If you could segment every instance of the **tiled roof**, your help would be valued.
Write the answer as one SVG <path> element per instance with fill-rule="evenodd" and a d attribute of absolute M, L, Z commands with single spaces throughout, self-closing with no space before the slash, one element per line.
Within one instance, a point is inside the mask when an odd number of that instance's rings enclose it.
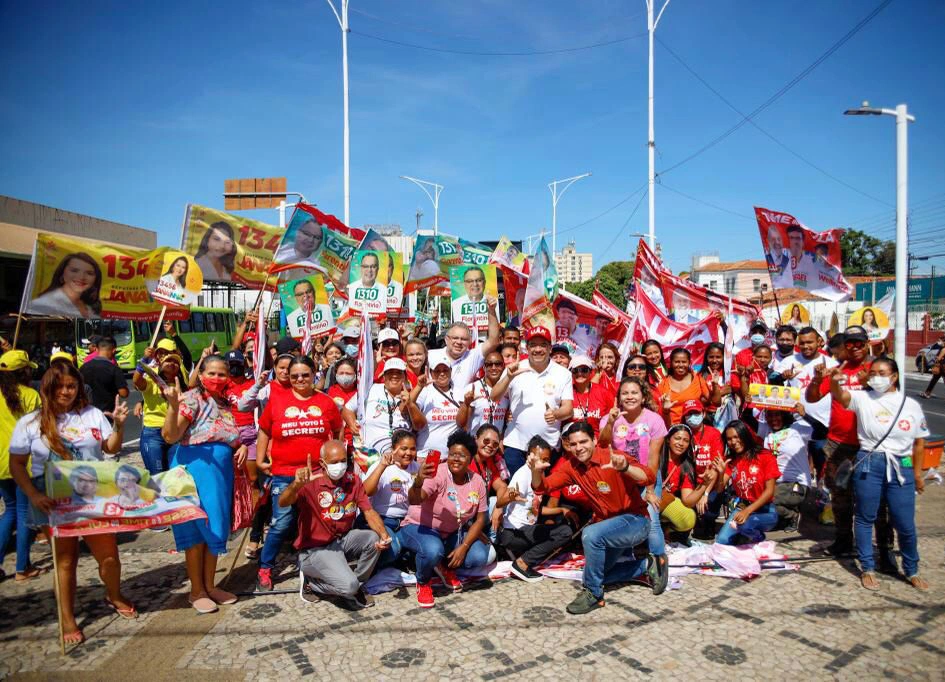
<path fill-rule="evenodd" d="M 693 274 L 711 272 L 726 272 L 744 270 L 754 271 L 755 270 L 761 270 L 767 272 L 767 263 L 763 260 L 739 260 L 741 261 L 713 263 L 707 264 L 693 271 Z"/>

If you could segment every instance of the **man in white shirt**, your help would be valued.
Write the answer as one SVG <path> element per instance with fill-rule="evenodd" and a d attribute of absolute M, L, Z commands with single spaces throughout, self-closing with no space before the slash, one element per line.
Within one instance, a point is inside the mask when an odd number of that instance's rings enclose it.
<path fill-rule="evenodd" d="M 488 330 L 488 338 L 474 348 L 470 348 L 472 333 L 469 327 L 462 323 L 454 323 L 446 329 L 445 348 L 432 350 L 428 353 L 428 365 L 432 367 L 443 358 L 451 368 L 453 385 L 463 389 L 472 382 L 482 367 L 486 355 L 498 347 L 500 340 L 500 328 L 496 312 L 497 301 L 493 298 L 487 296 Z"/>
<path fill-rule="evenodd" d="M 824 364 L 828 369 L 838 365 L 835 360 L 819 352 L 819 333 L 812 327 L 803 327 L 798 334 L 796 342 L 799 351 L 775 363 L 774 369 L 783 376 L 786 385 L 801 388 L 801 401 L 806 412 L 806 419 L 814 428 L 814 440 L 823 440 L 826 436 L 826 429 L 829 424 L 831 399 L 828 393 L 816 402 L 808 402 L 805 394 L 807 388 L 813 379 L 815 365 Z"/>
<path fill-rule="evenodd" d="M 770 409 L 765 412 L 765 430 L 770 432 L 764 435 L 764 447 L 772 452 L 776 458 L 781 475 L 777 480 L 774 501 L 782 530 L 793 531 L 797 529 L 803 507 L 812 494 L 812 475 L 808 447 L 812 428 L 799 416 L 796 420 L 790 412 Z"/>
<path fill-rule="evenodd" d="M 465 294 L 453 301 L 451 307 L 453 322 L 462 322 L 470 326 L 485 325 L 488 305 L 484 295 L 486 279 L 482 268 L 474 266 L 467 269 L 463 275 L 463 282 Z"/>
<path fill-rule="evenodd" d="M 374 253 L 367 253 L 362 256 L 360 263 L 360 280 L 351 282 L 348 286 L 349 309 L 356 311 L 366 310 L 370 313 L 376 313 L 381 314 L 386 313 L 388 292 L 386 286 L 377 281 L 379 270 L 379 257 Z"/>
<path fill-rule="evenodd" d="M 529 328 L 526 333 L 527 363 L 514 363 L 508 367 L 493 389 L 491 398 L 497 401 L 508 391 L 510 416 L 509 427 L 504 440 L 504 455 L 509 471 L 516 471 L 525 464 L 527 444 L 534 435 L 542 436 L 552 447 L 557 447 L 560 441 L 561 423 L 573 417 L 573 391 L 570 371 L 551 361 L 551 332 L 543 326 Z"/>

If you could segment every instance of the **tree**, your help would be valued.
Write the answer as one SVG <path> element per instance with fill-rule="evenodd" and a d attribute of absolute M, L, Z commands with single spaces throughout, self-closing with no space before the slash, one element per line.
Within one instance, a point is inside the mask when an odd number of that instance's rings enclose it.
<path fill-rule="evenodd" d="M 841 237 L 842 266 L 844 275 L 879 276 L 895 274 L 895 243 L 891 241 L 885 241 L 858 230 L 846 230 Z"/>
<path fill-rule="evenodd" d="M 602 266 L 594 278 L 577 283 L 570 283 L 565 286 L 566 290 L 588 301 L 591 300 L 595 287 L 614 304 L 622 310 L 626 307 L 625 293 L 627 286 L 632 279 L 634 267 L 634 261 L 615 261 Z"/>

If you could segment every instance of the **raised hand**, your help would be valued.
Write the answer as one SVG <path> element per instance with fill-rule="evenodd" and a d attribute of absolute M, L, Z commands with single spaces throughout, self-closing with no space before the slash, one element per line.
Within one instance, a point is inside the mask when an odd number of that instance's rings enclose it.
<path fill-rule="evenodd" d="M 527 456 L 526 464 L 531 471 L 535 472 L 535 471 L 539 472 L 547 469 L 551 466 L 550 462 L 544 462 L 536 453 L 532 453 Z"/>
<path fill-rule="evenodd" d="M 475 399 L 475 392 L 471 387 L 470 390 L 465 393 L 463 402 L 467 407 L 470 406 Z"/>
<path fill-rule="evenodd" d="M 168 385 L 166 388 L 162 389 L 162 394 L 167 402 L 170 409 L 175 410 L 178 408 L 180 403 L 181 389 L 179 377 L 175 377 L 174 386 Z"/>
<path fill-rule="evenodd" d="M 143 360 L 150 360 L 154 357 L 155 353 L 155 348 L 149 346 L 144 349 L 143 356 Z"/>
<path fill-rule="evenodd" d="M 551 407 L 546 405 L 546 410 L 544 414 L 544 418 L 547 424 L 552 425 L 558 420 L 555 414 L 555 410 Z"/>
<path fill-rule="evenodd" d="M 110 416 L 113 420 L 114 426 L 119 428 L 123 425 L 129 414 L 127 403 L 123 401 L 120 396 L 116 395 L 114 409 L 110 412 L 105 412 L 106 416 Z"/>
<path fill-rule="evenodd" d="M 381 455 L 379 461 L 379 465 L 382 469 L 393 465 L 394 461 L 394 456 L 392 451 L 388 451 Z"/>
<path fill-rule="evenodd" d="M 621 411 L 616 405 L 609 411 L 609 424 L 612 426 L 617 418 L 621 415 Z"/>
<path fill-rule="evenodd" d="M 814 381 L 821 382 L 827 373 L 827 368 L 825 362 L 821 362 L 814 366 L 813 371 L 814 377 Z"/>
<path fill-rule="evenodd" d="M 295 483 L 302 485 L 306 484 L 312 480 L 313 476 L 311 460 L 311 454 L 307 454 L 307 462 L 305 467 L 301 467 L 296 470 L 295 477 Z"/>
<path fill-rule="evenodd" d="M 600 467 L 603 469 L 613 469 L 619 472 L 625 472 L 629 467 L 629 459 L 624 455 L 614 451 L 611 447 L 610 452 L 610 461 Z"/>

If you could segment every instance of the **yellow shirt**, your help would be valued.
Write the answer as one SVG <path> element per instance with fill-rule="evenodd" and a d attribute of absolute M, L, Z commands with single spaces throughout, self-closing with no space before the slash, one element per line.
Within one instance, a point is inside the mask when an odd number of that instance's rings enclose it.
<path fill-rule="evenodd" d="M 167 403 L 161 393 L 161 390 L 150 376 L 145 375 L 146 387 L 142 393 L 144 406 L 142 427 L 156 427 L 158 428 L 163 427 L 168 407 Z"/>
<path fill-rule="evenodd" d="M 12 479 L 9 466 L 9 446 L 13 431 L 18 418 L 12 414 L 7 405 L 5 398 L 0 393 L 0 479 Z M 20 401 L 23 416 L 41 408 L 41 400 L 37 391 L 26 386 L 18 385 Z"/>

